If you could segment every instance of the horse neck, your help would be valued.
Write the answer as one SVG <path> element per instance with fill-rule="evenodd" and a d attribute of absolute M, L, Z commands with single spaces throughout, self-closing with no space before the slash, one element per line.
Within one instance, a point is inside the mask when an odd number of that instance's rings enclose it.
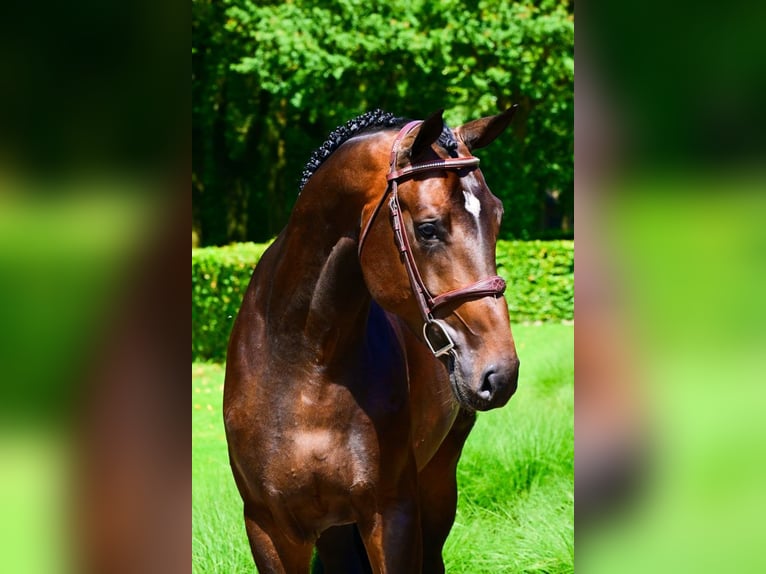
<path fill-rule="evenodd" d="M 267 321 L 275 341 L 287 339 L 294 352 L 296 345 L 311 355 L 313 360 L 326 363 L 345 352 L 350 345 L 358 345 L 363 338 L 371 297 L 364 282 L 357 254 L 357 242 L 361 213 L 370 193 L 368 179 L 364 171 L 343 169 L 355 154 L 350 146 L 336 151 L 306 185 L 297 202 L 288 224 L 279 240 L 279 257 L 273 270 L 271 296 Z"/>

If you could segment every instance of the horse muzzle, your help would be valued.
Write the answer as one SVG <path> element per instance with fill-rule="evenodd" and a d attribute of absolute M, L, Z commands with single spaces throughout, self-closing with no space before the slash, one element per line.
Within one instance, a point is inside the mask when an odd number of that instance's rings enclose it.
<path fill-rule="evenodd" d="M 467 371 L 474 371 L 471 365 L 461 363 L 460 355 L 453 350 L 449 354 L 448 366 L 450 382 L 454 395 L 461 406 L 470 410 L 485 411 L 504 406 L 515 392 L 517 388 L 520 360 L 516 356 L 492 363 L 483 369 L 479 377 L 470 377 Z"/>

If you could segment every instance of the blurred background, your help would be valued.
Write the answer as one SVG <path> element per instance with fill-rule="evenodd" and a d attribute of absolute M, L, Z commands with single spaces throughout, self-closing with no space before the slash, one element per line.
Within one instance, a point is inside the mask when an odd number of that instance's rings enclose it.
<path fill-rule="evenodd" d="M 113 4 L 87 1 L 68 3 L 4 3 L 0 15 L 0 409 L 0 570 L 8 573 L 188 571 L 190 496 L 188 433 L 187 275 L 189 203 L 187 197 L 190 101 L 186 74 L 188 27 L 186 6 L 143 2 Z"/>
<path fill-rule="evenodd" d="M 763 294 L 766 290 L 766 170 L 764 45 L 759 24 L 766 15 L 763 5 L 739 2 L 711 6 L 688 2 L 627 4 L 590 2 L 577 13 L 576 150 L 575 211 L 577 220 L 575 450 L 577 572 L 761 572 L 765 569 L 760 522 L 766 500 L 763 489 L 766 467 L 762 446 L 766 435 L 764 371 L 766 365 Z"/>

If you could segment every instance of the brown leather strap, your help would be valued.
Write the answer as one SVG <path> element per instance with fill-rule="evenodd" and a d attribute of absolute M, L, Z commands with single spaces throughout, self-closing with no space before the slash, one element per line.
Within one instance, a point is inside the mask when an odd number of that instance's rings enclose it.
<path fill-rule="evenodd" d="M 420 125 L 423 121 L 417 120 L 408 123 L 399 131 L 392 145 L 389 161 L 389 172 L 386 177 L 389 184 L 373 212 L 364 225 L 360 234 L 358 245 L 358 255 L 360 259 L 369 231 L 388 195 L 392 188 L 391 184 L 412 175 L 427 171 L 442 169 L 458 169 L 470 167 L 475 169 L 479 164 L 480 159 L 474 156 L 459 158 L 442 158 L 418 164 L 412 164 L 399 170 L 395 169 L 401 142 L 411 130 Z"/>
<path fill-rule="evenodd" d="M 430 304 L 432 311 L 442 306 L 458 300 L 482 298 L 488 296 L 498 296 L 504 294 L 506 287 L 506 282 L 501 276 L 490 276 L 479 281 L 467 287 L 450 291 L 437 296 L 433 298 Z"/>
<path fill-rule="evenodd" d="M 361 259 L 362 252 L 370 229 L 387 197 L 392 188 L 391 182 L 396 180 L 388 177 L 395 167 L 400 144 L 406 135 L 415 127 L 421 124 L 422 120 L 414 120 L 406 124 L 398 133 L 392 145 L 389 160 L 389 173 L 386 178 L 389 184 L 369 219 L 368 219 L 361 232 L 358 244 L 358 257 Z"/>
<path fill-rule="evenodd" d="M 432 310 L 431 305 L 432 297 L 428 291 L 418 269 L 409 241 L 400 205 L 398 200 L 397 185 L 394 180 L 392 187 L 393 189 L 389 205 L 395 240 L 405 265 L 413 292 L 421 314 L 424 320 L 427 322 Z"/>
<path fill-rule="evenodd" d="M 389 173 L 387 175 L 388 186 L 360 234 L 358 252 L 360 259 L 370 228 L 377 217 L 386 198 L 390 193 L 389 208 L 395 241 L 406 269 L 413 293 L 424 322 L 424 337 L 435 356 L 440 356 L 452 350 L 454 344 L 442 323 L 433 317 L 433 313 L 437 308 L 457 301 L 472 300 L 490 296 L 498 297 L 504 293 L 506 286 L 504 279 L 497 275 L 485 278 L 467 286 L 449 291 L 435 297 L 431 295 L 424 282 L 418 268 L 412 251 L 398 198 L 398 181 L 417 173 L 433 170 L 476 168 L 480 160 L 475 157 L 442 158 L 418 164 L 412 164 L 401 169 L 395 169 L 400 143 L 411 130 L 422 122 L 416 121 L 409 123 L 402 128 L 393 142 L 390 159 Z M 430 340 L 433 336 L 441 337 L 440 343 Z"/>
<path fill-rule="evenodd" d="M 433 312 L 440 307 L 456 301 L 482 298 L 488 296 L 498 296 L 503 294 L 506 288 L 506 281 L 501 277 L 496 275 L 485 278 L 467 286 L 449 291 L 434 297 L 428 290 L 416 264 L 406 231 L 396 188 L 394 188 L 390 202 L 390 208 L 395 240 L 405 264 L 413 291 L 422 316 L 425 321 L 433 318 Z"/>
<path fill-rule="evenodd" d="M 466 167 L 470 167 L 475 168 L 479 163 L 479 158 L 472 156 L 464 158 L 441 158 L 437 160 L 407 166 L 399 170 L 389 172 L 387 176 L 387 181 L 396 180 L 400 180 L 407 176 L 426 171 L 441 169 L 460 169 Z"/>
<path fill-rule="evenodd" d="M 422 120 L 414 120 L 406 124 L 399 132 L 393 142 L 389 160 L 389 171 L 393 171 L 397 158 L 401 142 L 411 130 L 423 123 Z"/>

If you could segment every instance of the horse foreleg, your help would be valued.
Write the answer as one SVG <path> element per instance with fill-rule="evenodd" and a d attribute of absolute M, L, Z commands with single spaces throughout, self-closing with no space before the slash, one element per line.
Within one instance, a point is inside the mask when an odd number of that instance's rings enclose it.
<path fill-rule="evenodd" d="M 420 518 L 415 496 L 406 499 L 390 500 L 381 505 L 378 512 L 359 524 L 360 531 L 373 571 L 377 574 L 419 573 L 422 560 L 422 548 Z"/>
<path fill-rule="evenodd" d="M 475 422 L 476 414 L 461 411 L 448 434 L 434 456 L 419 473 L 419 495 L 422 527 L 423 551 L 423 574 L 442 574 L 445 570 L 442 554 L 444 544 L 454 523 L 457 503 L 457 491 L 456 470 L 463 446 Z"/>
<path fill-rule="evenodd" d="M 297 544 L 289 540 L 283 535 L 273 532 L 267 532 L 259 522 L 245 515 L 245 525 L 251 549 L 259 574 L 308 574 L 313 548 L 312 543 L 303 543 Z"/>

